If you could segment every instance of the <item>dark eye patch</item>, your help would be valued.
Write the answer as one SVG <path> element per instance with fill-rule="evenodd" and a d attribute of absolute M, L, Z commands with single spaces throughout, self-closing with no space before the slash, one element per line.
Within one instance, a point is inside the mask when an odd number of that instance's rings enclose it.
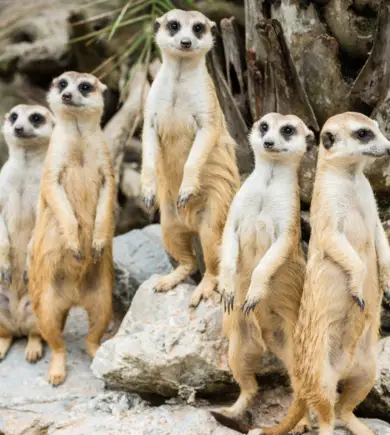
<path fill-rule="evenodd" d="M 281 126 L 280 132 L 284 139 L 288 141 L 289 140 L 290 140 L 292 136 L 296 133 L 296 129 L 294 126 L 290 125 L 286 125 L 282 127 Z"/>
<path fill-rule="evenodd" d="M 38 126 L 44 123 L 45 121 L 45 120 L 44 116 L 38 113 L 34 113 L 29 116 L 29 120 L 34 126 Z"/>
<path fill-rule="evenodd" d="M 335 136 L 332 133 L 328 132 L 324 132 L 321 137 L 322 143 L 325 149 L 329 150 L 334 144 L 335 140 Z"/>
<path fill-rule="evenodd" d="M 78 87 L 79 90 L 82 95 L 85 96 L 90 93 L 94 90 L 94 86 L 91 83 L 87 82 L 81 82 Z"/>
<path fill-rule="evenodd" d="M 68 85 L 68 84 L 67 80 L 63 79 L 61 79 L 58 83 L 58 87 L 61 91 L 65 89 Z"/>
<path fill-rule="evenodd" d="M 352 135 L 353 138 L 356 139 L 362 143 L 365 144 L 375 139 L 375 135 L 372 131 L 368 129 L 363 128 L 353 132 Z"/>
<path fill-rule="evenodd" d="M 17 119 L 18 117 L 18 114 L 15 112 L 12 112 L 9 117 L 9 119 L 12 125 Z"/>
<path fill-rule="evenodd" d="M 269 129 L 269 127 L 267 123 L 266 122 L 262 122 L 260 125 L 260 131 L 262 135 L 263 136 Z"/>
<path fill-rule="evenodd" d="M 170 36 L 173 36 L 180 30 L 181 26 L 179 22 L 175 20 L 170 20 L 172 21 L 168 21 L 167 26 L 166 25 L 168 32 L 169 30 Z"/>
<path fill-rule="evenodd" d="M 201 39 L 205 32 L 206 28 L 204 24 L 199 22 L 194 24 L 192 30 L 193 28 L 193 32 L 198 39 Z"/>

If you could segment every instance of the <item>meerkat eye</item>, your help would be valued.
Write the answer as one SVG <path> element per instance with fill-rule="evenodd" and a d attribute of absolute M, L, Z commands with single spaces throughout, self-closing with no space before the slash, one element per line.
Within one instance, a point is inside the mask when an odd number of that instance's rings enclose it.
<path fill-rule="evenodd" d="M 358 130 L 357 134 L 359 138 L 363 139 L 367 137 L 368 133 L 369 133 L 368 130 L 364 129 L 359 129 L 361 130 Z"/>
<path fill-rule="evenodd" d="M 180 28 L 180 23 L 178 21 L 172 20 L 173 21 L 169 21 L 167 25 L 168 31 L 169 29 L 172 33 L 176 33 Z"/>
<path fill-rule="evenodd" d="M 45 119 L 44 118 L 41 114 L 37 113 L 32 113 L 34 114 L 30 115 L 29 120 L 32 124 L 37 125 L 41 124 L 43 123 Z"/>
<path fill-rule="evenodd" d="M 260 124 L 260 130 L 262 133 L 266 133 L 267 132 L 269 128 L 267 123 L 264 122 Z"/>
<path fill-rule="evenodd" d="M 17 113 L 13 112 L 13 114 L 12 112 L 9 118 L 12 123 L 13 123 L 17 120 L 18 116 Z"/>
<path fill-rule="evenodd" d="M 353 137 L 363 143 L 367 143 L 374 139 L 375 138 L 375 134 L 370 130 L 365 128 L 362 128 L 352 133 L 352 137 Z"/>
<path fill-rule="evenodd" d="M 61 79 L 58 83 L 58 88 L 62 90 L 66 88 L 68 85 L 68 84 L 67 80 L 63 79 Z"/>
<path fill-rule="evenodd" d="M 84 93 L 88 93 L 92 91 L 93 87 L 90 83 L 86 82 L 82 82 L 81 84 L 80 82 L 79 88 L 80 92 Z"/>
<path fill-rule="evenodd" d="M 205 28 L 204 24 L 200 23 L 195 23 L 193 27 L 193 32 L 198 36 L 204 33 L 205 29 Z"/>
<path fill-rule="evenodd" d="M 282 126 L 281 133 L 284 136 L 290 136 L 294 134 L 295 133 L 295 129 L 294 127 L 290 125 L 287 125 L 283 127 Z"/>

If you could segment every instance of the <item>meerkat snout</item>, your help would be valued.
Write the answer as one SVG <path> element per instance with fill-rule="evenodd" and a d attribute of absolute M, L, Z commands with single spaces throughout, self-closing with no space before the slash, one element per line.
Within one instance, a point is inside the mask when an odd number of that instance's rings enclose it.
<path fill-rule="evenodd" d="M 258 153 L 265 155 L 274 156 L 271 158 L 282 158 L 282 155 L 291 156 L 295 155 L 298 157 L 302 156 L 304 152 L 312 147 L 315 141 L 314 135 L 306 126 L 301 119 L 293 115 L 282 115 L 275 113 L 269 113 L 254 124 L 250 137 L 250 141 L 255 154 Z"/>
<path fill-rule="evenodd" d="M 210 20 L 200 12 L 194 11 L 172 10 L 156 20 L 154 27 L 155 39 L 162 52 L 171 55 L 184 57 L 196 55 L 203 55 L 209 51 L 213 45 L 216 32 L 216 24 Z"/>

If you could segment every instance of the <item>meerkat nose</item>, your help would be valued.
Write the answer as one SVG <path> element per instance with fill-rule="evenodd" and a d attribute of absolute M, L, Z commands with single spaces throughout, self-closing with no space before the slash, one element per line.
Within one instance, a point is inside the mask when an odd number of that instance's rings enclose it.
<path fill-rule="evenodd" d="M 264 144 L 264 148 L 269 149 L 273 148 L 274 144 L 274 142 L 272 141 L 265 141 Z"/>
<path fill-rule="evenodd" d="M 181 47 L 187 49 L 191 47 L 192 43 L 190 39 L 188 38 L 183 38 L 181 41 Z"/>
<path fill-rule="evenodd" d="M 62 94 L 62 100 L 68 102 L 72 100 L 72 94 L 68 92 L 69 93 L 66 93 Z"/>
<path fill-rule="evenodd" d="M 18 135 L 20 135 L 24 133 L 24 128 L 21 126 L 16 126 L 14 129 L 15 133 Z"/>

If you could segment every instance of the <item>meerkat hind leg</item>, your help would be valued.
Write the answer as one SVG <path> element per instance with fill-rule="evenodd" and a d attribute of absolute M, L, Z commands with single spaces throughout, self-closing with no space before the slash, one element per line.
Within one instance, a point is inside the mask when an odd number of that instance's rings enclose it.
<path fill-rule="evenodd" d="M 210 300 L 214 303 L 218 300 L 218 295 L 216 291 L 218 270 L 219 266 L 219 251 L 220 241 L 222 236 L 221 232 L 214 228 L 207 221 L 203 221 L 199 234 L 206 268 L 204 276 L 191 297 L 190 307 L 196 307 L 202 299 L 206 300 Z"/>
<path fill-rule="evenodd" d="M 58 299 L 58 295 L 64 290 L 58 291 L 51 286 L 48 290 L 41 295 L 37 316 L 39 320 L 39 328 L 41 333 L 51 350 L 52 354 L 48 376 L 49 383 L 56 386 L 64 382 L 66 375 L 66 348 L 62 333 L 63 327 L 69 308 L 63 305 L 63 301 Z"/>
<path fill-rule="evenodd" d="M 2 327 L 0 327 L 0 361 L 5 358 L 6 355 L 11 345 L 13 340 L 13 336 L 11 332 L 7 330 Z"/>
<path fill-rule="evenodd" d="M 306 433 L 310 433 L 312 429 L 312 428 L 309 411 L 308 410 L 305 416 L 304 416 L 292 431 L 293 435 L 302 435 Z"/>
<path fill-rule="evenodd" d="M 240 385 L 240 394 L 237 400 L 232 406 L 217 410 L 227 416 L 234 419 L 241 417 L 250 405 L 258 390 L 258 384 L 256 378 L 256 367 L 258 366 L 259 360 L 263 352 L 263 349 L 258 348 L 251 344 L 252 341 L 249 335 L 249 330 L 243 330 L 241 325 L 231 332 L 229 339 L 229 365 L 232 371 L 235 381 Z M 241 313 L 233 313 L 229 315 L 244 315 Z"/>
<path fill-rule="evenodd" d="M 362 402 L 370 391 L 375 381 L 375 377 L 376 373 L 374 360 L 372 360 L 370 368 L 367 361 L 364 368 L 359 368 L 359 373 L 354 373 L 354 377 L 348 379 L 343 382 L 343 389 L 336 407 L 336 413 L 347 429 L 355 435 L 374 435 L 373 431 L 370 429 L 353 414 L 353 410 Z M 359 364 L 363 363 L 359 360 Z"/>
<path fill-rule="evenodd" d="M 193 234 L 187 230 L 179 226 L 178 222 L 176 227 L 174 221 L 167 227 L 163 228 L 163 238 L 165 246 L 169 253 L 179 262 L 179 266 L 172 272 L 160 278 L 155 287 L 155 292 L 166 292 L 172 289 L 187 278 L 196 271 L 196 258 L 193 249 L 192 240 Z"/>
<path fill-rule="evenodd" d="M 108 328 L 112 317 L 112 293 L 111 276 L 102 272 L 98 284 L 98 288 L 92 289 L 87 289 L 87 297 L 83 300 L 83 305 L 88 314 L 89 331 L 85 341 L 86 348 L 89 356 L 93 359 L 98 349 L 99 349 L 101 340 Z"/>
<path fill-rule="evenodd" d="M 28 336 L 28 340 L 25 352 L 25 358 L 28 362 L 33 363 L 37 362 L 38 360 L 42 358 L 43 354 L 43 345 L 42 340 L 40 334 L 36 331 L 31 331 Z"/>

